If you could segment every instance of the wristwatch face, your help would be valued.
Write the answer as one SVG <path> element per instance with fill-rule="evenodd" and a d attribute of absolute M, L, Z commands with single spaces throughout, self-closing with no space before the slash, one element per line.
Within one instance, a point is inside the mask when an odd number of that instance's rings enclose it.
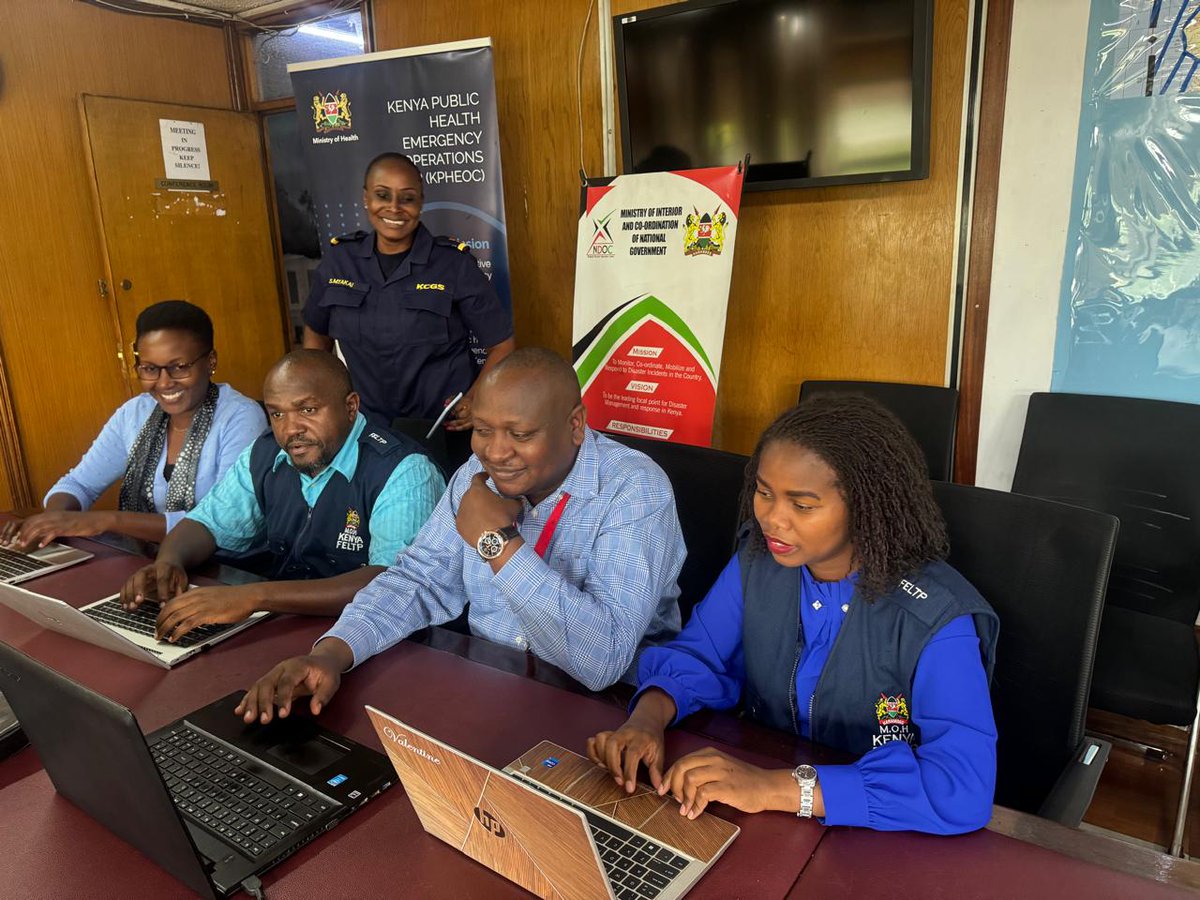
<path fill-rule="evenodd" d="M 794 771 L 794 776 L 798 782 L 815 782 L 817 779 L 817 773 L 814 767 L 807 765 L 800 765 Z"/>
<path fill-rule="evenodd" d="M 481 557 L 486 560 L 491 560 L 496 558 L 501 555 L 507 542 L 505 538 L 498 532 L 492 531 L 486 531 L 479 538 L 477 542 L 477 550 Z"/>

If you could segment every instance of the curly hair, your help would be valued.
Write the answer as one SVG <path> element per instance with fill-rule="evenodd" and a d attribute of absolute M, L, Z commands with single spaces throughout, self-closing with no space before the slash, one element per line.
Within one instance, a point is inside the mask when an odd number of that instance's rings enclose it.
<path fill-rule="evenodd" d="M 834 471 L 838 489 L 849 511 L 849 536 L 859 574 L 858 589 L 862 597 L 871 601 L 895 587 L 898 580 L 913 575 L 925 563 L 947 557 L 948 543 L 944 521 L 933 495 L 926 462 L 913 437 L 894 415 L 873 400 L 855 393 L 817 396 L 783 413 L 764 431 L 749 462 L 741 500 L 740 521 L 754 523 L 749 536 L 751 553 L 766 553 L 765 539 L 754 518 L 754 502 L 759 464 L 764 448 L 773 443 L 787 443 L 813 452 Z"/>

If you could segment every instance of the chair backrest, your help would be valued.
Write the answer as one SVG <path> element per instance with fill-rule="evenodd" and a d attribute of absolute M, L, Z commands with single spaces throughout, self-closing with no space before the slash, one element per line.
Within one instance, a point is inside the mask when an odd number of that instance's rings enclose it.
<path fill-rule="evenodd" d="M 687 554 L 679 579 L 681 616 L 685 624 L 694 605 L 704 597 L 730 559 L 735 546 L 739 504 L 748 457 L 714 449 L 613 434 L 605 435 L 645 454 L 662 468 L 672 485 Z"/>
<path fill-rule="evenodd" d="M 1119 517 L 1122 526 L 1107 597 L 1108 605 L 1135 609 L 1187 624 L 1195 623 L 1200 604 L 1200 405 L 1178 402 L 1060 393 L 1034 393 L 1030 399 L 1012 491 L 1103 511 Z"/>
<path fill-rule="evenodd" d="M 915 438 L 926 459 L 931 479 L 946 481 L 951 480 L 958 406 L 958 391 L 954 388 L 898 383 L 859 381 L 805 381 L 800 386 L 799 403 L 818 395 L 837 393 L 864 395 L 875 400 L 894 414 Z"/>
<path fill-rule="evenodd" d="M 393 420 L 390 425 L 390 429 L 393 433 L 403 435 L 414 440 L 424 448 L 430 457 L 442 470 L 444 476 L 449 479 L 466 460 L 470 456 L 469 432 L 449 433 L 440 427 L 430 437 L 426 437 L 434 423 L 433 419 L 401 417 Z"/>
<path fill-rule="evenodd" d="M 945 519 L 950 541 L 949 562 L 980 591 L 999 616 L 1000 628 L 991 698 L 998 731 L 997 804 L 1035 814 L 1083 739 L 1095 651 L 1106 586 L 1119 525 L 1114 516 L 1046 500 L 938 481 L 933 490 Z"/>

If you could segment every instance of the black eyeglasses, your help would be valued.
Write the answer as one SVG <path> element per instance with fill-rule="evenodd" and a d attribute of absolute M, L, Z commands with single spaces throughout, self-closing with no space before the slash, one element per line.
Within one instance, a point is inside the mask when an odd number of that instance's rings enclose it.
<path fill-rule="evenodd" d="M 152 382 L 157 380 L 161 372 L 165 370 L 172 379 L 180 379 L 188 376 L 195 364 L 211 354 L 212 349 L 206 351 L 195 359 L 187 363 L 179 363 L 162 366 L 146 363 L 136 362 L 133 367 L 139 379 Z M 135 350 L 134 359 L 138 358 Z"/>

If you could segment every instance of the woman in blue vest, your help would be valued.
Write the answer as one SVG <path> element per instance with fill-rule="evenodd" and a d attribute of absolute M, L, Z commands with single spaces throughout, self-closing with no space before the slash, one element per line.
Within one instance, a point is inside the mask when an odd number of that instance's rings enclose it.
<path fill-rule="evenodd" d="M 212 321 L 204 310 L 184 300 L 167 300 L 149 306 L 137 316 L 133 368 L 143 391 L 117 409 L 78 464 L 51 487 L 43 501 L 45 510 L 19 522 L 9 522 L 0 532 L 0 544 L 10 543 L 22 549 L 43 545 L 60 536 L 88 536 L 110 531 L 157 543 L 203 497 L 251 442 L 266 429 L 266 418 L 260 406 L 228 385 L 212 382 L 217 363 Z M 103 492 L 117 482 L 121 483 L 118 510 L 90 510 Z"/>
<path fill-rule="evenodd" d="M 969 583 L 944 561 L 948 540 L 919 449 L 901 423 L 876 403 L 860 396 L 832 396 L 813 399 L 782 414 L 763 434 L 747 469 L 739 550 L 674 642 L 644 651 L 639 664 L 639 690 L 624 726 L 589 739 L 588 754 L 632 792 L 639 763 L 646 764 L 655 789 L 680 801 L 680 813 L 695 818 L 711 801 L 750 812 L 774 809 L 823 818 L 824 823 L 949 834 L 977 830 L 989 821 L 995 781 L 995 731 L 988 686 L 999 623 L 995 614 Z M 701 708 L 728 709 L 740 704 L 748 718 L 848 752 L 857 758 L 852 764 L 763 770 L 710 748 L 685 756 L 664 771 L 664 728 Z"/>

